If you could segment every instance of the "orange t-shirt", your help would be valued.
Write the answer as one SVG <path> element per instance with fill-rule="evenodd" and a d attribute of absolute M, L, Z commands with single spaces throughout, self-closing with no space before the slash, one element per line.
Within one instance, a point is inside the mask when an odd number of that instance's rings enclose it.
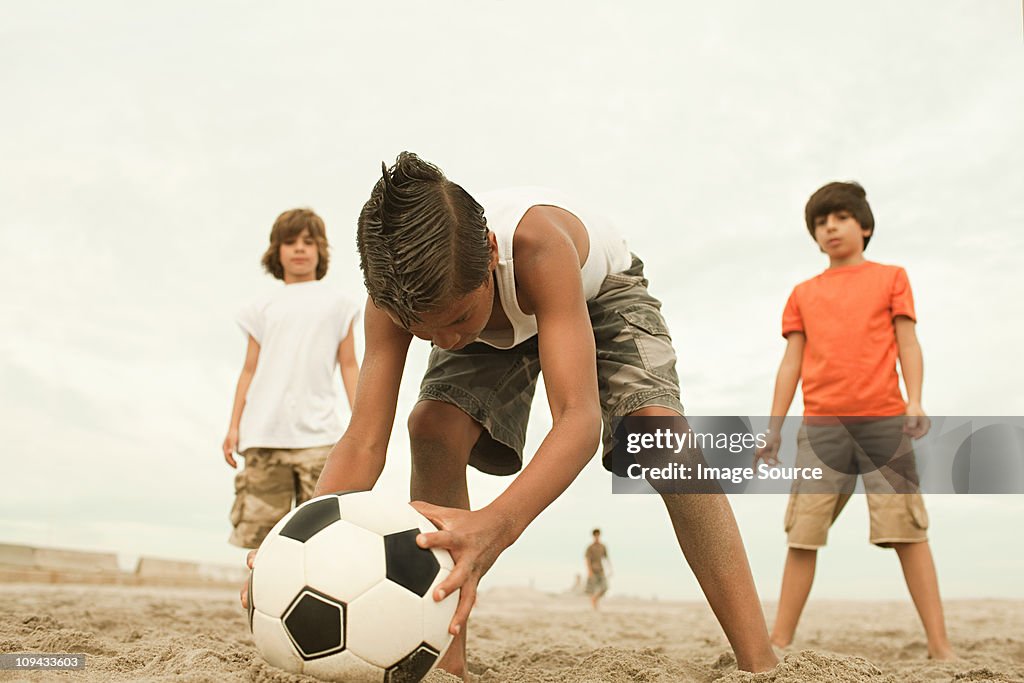
<path fill-rule="evenodd" d="M 801 369 L 805 416 L 893 416 L 905 413 L 906 405 L 900 390 L 896 366 L 898 351 L 893 321 L 896 316 L 905 316 L 916 320 L 910 284 L 905 271 L 899 267 L 866 261 L 860 264 L 827 270 L 795 287 L 787 302 L 783 316 L 782 335 L 801 331 L 806 337 Z"/>

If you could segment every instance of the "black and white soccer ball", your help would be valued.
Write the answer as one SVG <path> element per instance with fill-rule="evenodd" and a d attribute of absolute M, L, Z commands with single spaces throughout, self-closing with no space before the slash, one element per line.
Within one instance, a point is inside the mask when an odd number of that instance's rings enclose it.
<path fill-rule="evenodd" d="M 447 629 L 458 603 L 458 591 L 435 603 L 431 593 L 453 569 L 453 561 L 445 549 L 421 549 L 415 542 L 417 533 L 435 531 L 436 527 L 408 504 L 366 491 L 323 495 L 298 506 L 275 525 L 258 550 L 249 585 L 249 623 L 257 649 L 267 662 L 285 670 L 339 682 L 416 683 L 430 670 L 452 641 Z"/>

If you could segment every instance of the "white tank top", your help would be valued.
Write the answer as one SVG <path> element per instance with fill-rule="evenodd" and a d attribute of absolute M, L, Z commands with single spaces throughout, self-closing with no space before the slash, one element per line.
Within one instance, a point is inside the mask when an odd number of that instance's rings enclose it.
<path fill-rule="evenodd" d="M 520 187 L 493 191 L 473 195 L 483 208 L 488 227 L 496 236 L 498 255 L 496 278 L 500 303 L 512 326 L 512 330 L 485 330 L 477 340 L 499 349 L 510 348 L 536 335 L 538 330 L 536 316 L 523 313 L 516 297 L 513 250 L 513 238 L 519 223 L 527 211 L 535 205 L 553 206 L 569 212 L 581 221 L 588 233 L 590 245 L 587 258 L 581 269 L 583 291 L 586 301 L 596 297 L 606 276 L 627 270 L 631 264 L 631 255 L 625 241 L 608 219 L 551 189 L 536 187 Z"/>

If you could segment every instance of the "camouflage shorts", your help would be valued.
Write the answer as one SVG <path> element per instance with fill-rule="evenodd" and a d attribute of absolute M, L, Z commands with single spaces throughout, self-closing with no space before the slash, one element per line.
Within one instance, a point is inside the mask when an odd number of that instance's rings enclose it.
<path fill-rule="evenodd" d="M 245 466 L 235 477 L 235 499 L 230 512 L 230 520 L 234 528 L 229 538 L 231 544 L 245 548 L 257 548 L 274 525 L 295 506 L 310 499 L 332 446 L 324 446 L 301 449 L 281 449 L 249 448 L 244 451 Z"/>
<path fill-rule="evenodd" d="M 642 262 L 634 255 L 630 269 L 606 277 L 596 297 L 587 303 L 595 338 L 599 396 L 602 410 L 604 466 L 611 471 L 612 418 L 628 415 L 645 406 L 662 406 L 683 414 L 675 365 L 676 357 L 666 323 L 660 311 L 661 303 L 648 293 Z M 469 464 L 483 472 L 500 475 L 513 474 L 521 470 L 528 418 L 540 368 L 537 340 L 535 336 L 510 349 L 502 350 L 480 343 L 471 344 L 457 351 L 448 351 L 433 346 L 418 400 L 437 400 L 455 405 L 483 426 L 484 430 L 471 452 Z"/>

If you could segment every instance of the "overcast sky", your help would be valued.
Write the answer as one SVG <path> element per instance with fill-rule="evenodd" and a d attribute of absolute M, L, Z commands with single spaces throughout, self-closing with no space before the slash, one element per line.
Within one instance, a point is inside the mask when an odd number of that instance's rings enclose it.
<path fill-rule="evenodd" d="M 878 224 L 867 257 L 906 267 L 915 293 L 926 370 L 924 406 L 931 414 L 1022 415 L 1024 197 L 1024 50 L 1018 0 L 883 2 L 466 2 L 431 3 L 8 3 L 0 12 L 0 240 L 0 423 L 0 540 L 235 563 L 242 554 L 226 544 L 233 475 L 219 453 L 246 344 L 232 319 L 243 302 L 277 285 L 258 267 L 271 223 L 287 207 L 311 206 L 325 218 L 333 248 L 329 282 L 361 298 L 354 221 L 384 161 L 407 148 L 438 164 L 471 193 L 508 185 L 549 185 L 605 209 L 644 261 L 677 343 L 684 403 L 691 414 L 765 414 L 784 343 L 779 334 L 781 310 L 791 287 L 827 266 L 801 222 L 806 196 L 827 181 L 856 179 L 865 186 Z M 614 591 L 672 598 L 699 597 L 656 496 L 611 496 L 609 479 L 596 461 L 497 563 L 487 582 L 566 588 L 583 568 L 582 555 L 592 526 L 602 526 L 616 569 Z M 1024 553 L 1005 536 L 1024 517 L 1024 497 L 930 496 L 932 544 L 946 597 L 1023 596 Z M 819 564 L 816 597 L 905 597 L 895 555 L 868 546 L 865 502 L 858 498 L 837 524 Z M 783 495 L 733 499 L 762 597 L 775 599 L 785 553 Z M 381 487 L 402 493 L 408 484 L 408 449 L 400 416 Z M 428 349 L 419 342 L 410 355 L 398 415 L 412 408 Z M 470 483 L 475 506 L 498 494 L 508 481 L 473 474 Z M 536 447 L 550 423 L 539 391 L 528 447 Z"/>

